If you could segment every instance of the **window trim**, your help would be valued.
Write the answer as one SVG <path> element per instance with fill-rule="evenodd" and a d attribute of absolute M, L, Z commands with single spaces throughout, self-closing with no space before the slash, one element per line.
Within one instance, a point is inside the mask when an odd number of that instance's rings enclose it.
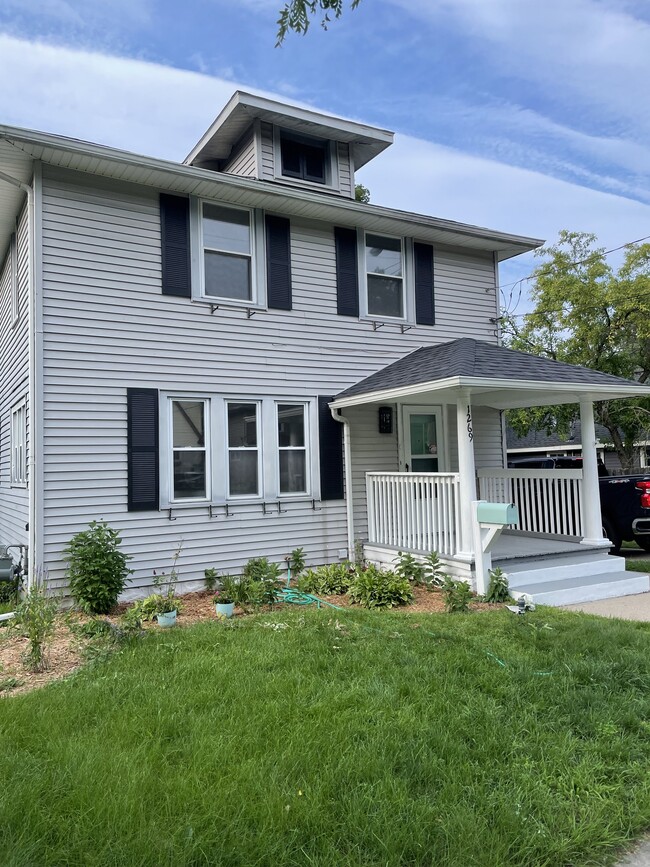
<path fill-rule="evenodd" d="M 205 303 L 218 307 L 231 307 L 241 309 L 266 309 L 266 278 L 265 271 L 266 253 L 265 246 L 264 213 L 261 209 L 245 207 L 210 198 L 190 196 L 190 245 L 191 267 L 191 296 L 193 301 Z M 227 254 L 231 252 L 210 247 L 206 248 L 203 244 L 203 204 L 212 205 L 238 211 L 243 211 L 249 213 L 250 243 L 251 300 L 239 299 L 223 296 L 209 295 L 205 293 L 205 268 L 204 253 L 205 249 Z M 245 256 L 236 252 L 236 256 Z"/>
<path fill-rule="evenodd" d="M 27 437 L 27 398 L 24 397 L 11 406 L 10 419 L 11 424 L 10 439 L 11 446 L 10 457 L 10 488 L 27 488 L 28 482 Z M 17 420 L 22 417 L 19 440 L 18 447 L 22 446 L 22 451 L 18 460 L 16 460 L 16 444 Z"/>
<path fill-rule="evenodd" d="M 166 421 L 167 437 L 164 445 L 166 449 L 167 459 L 165 463 L 167 470 L 167 501 L 174 506 L 211 503 L 212 499 L 212 450 L 211 399 L 205 396 L 192 396 L 185 394 L 165 395 L 167 416 Z M 206 495 L 202 497 L 174 498 L 174 451 L 202 451 L 197 448 L 175 448 L 173 438 L 173 404 L 180 402 L 201 402 L 204 406 L 204 438 Z"/>
<path fill-rule="evenodd" d="M 225 490 L 226 502 L 252 502 L 264 500 L 265 492 L 264 461 L 263 412 L 263 403 L 260 399 L 224 396 L 223 401 L 225 452 L 225 477 L 226 481 Z M 230 451 L 257 451 L 257 470 L 258 490 L 256 494 L 232 494 L 230 488 Z M 256 414 L 256 447 L 231 447 L 229 443 L 229 429 L 228 408 L 230 404 L 249 404 L 255 406 Z"/>
<path fill-rule="evenodd" d="M 282 183 L 318 191 L 328 190 L 340 192 L 340 183 L 338 159 L 338 148 L 333 140 L 319 137 L 306 135 L 281 126 L 273 125 L 274 178 Z M 318 182 L 283 174 L 282 169 L 281 136 L 283 132 L 298 141 L 302 141 L 306 143 L 319 142 L 325 143 L 325 183 Z"/>
<path fill-rule="evenodd" d="M 311 497 L 314 484 L 312 462 L 312 423 L 309 400 L 289 399 L 284 400 L 274 399 L 275 440 L 277 483 L 277 497 L 284 500 L 302 499 Z M 298 492 L 282 492 L 280 487 L 281 483 L 280 455 L 282 451 L 305 451 L 305 472 L 306 490 Z M 304 440 L 304 447 L 281 447 L 279 439 L 279 409 L 280 405 L 295 406 L 301 406 L 303 410 Z"/>
<path fill-rule="evenodd" d="M 358 265 L 359 271 L 360 319 L 390 323 L 407 324 L 415 325 L 415 290 L 413 264 L 413 248 L 412 239 L 402 236 L 363 230 L 358 230 Z M 396 317 L 370 313 L 368 309 L 368 274 L 366 260 L 366 239 L 368 234 L 383 238 L 390 238 L 400 241 L 402 261 L 402 316 Z"/>

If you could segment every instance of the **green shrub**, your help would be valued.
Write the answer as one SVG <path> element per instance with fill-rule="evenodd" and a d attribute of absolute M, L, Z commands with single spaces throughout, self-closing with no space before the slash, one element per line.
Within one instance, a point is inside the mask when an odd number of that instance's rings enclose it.
<path fill-rule="evenodd" d="M 322 566 L 316 569 L 307 570 L 297 581 L 297 589 L 303 592 L 321 595 L 342 595 L 348 592 L 354 571 L 350 564 L 346 562 Z"/>
<path fill-rule="evenodd" d="M 502 603 L 510 599 L 509 586 L 507 576 L 500 567 L 496 567 L 489 571 L 490 580 L 487 592 L 484 598 L 486 602 L 495 603 Z"/>
<path fill-rule="evenodd" d="M 410 553 L 404 553 L 400 551 L 397 558 L 394 560 L 397 564 L 394 570 L 396 574 L 417 586 L 421 586 L 425 584 L 425 570 L 423 564 L 419 561 Z"/>
<path fill-rule="evenodd" d="M 35 671 L 39 671 L 46 667 L 46 646 L 54 631 L 56 614 L 58 609 L 57 599 L 47 593 L 46 580 L 42 575 L 37 573 L 29 590 L 16 608 L 12 628 L 18 630 L 28 638 L 29 645 L 24 657 L 27 666 Z"/>
<path fill-rule="evenodd" d="M 437 552 L 432 550 L 425 558 L 424 568 L 425 582 L 427 589 L 441 588 L 444 584 L 446 578 L 448 577 L 444 571 Z"/>
<path fill-rule="evenodd" d="M 213 592 L 215 590 L 217 583 L 219 579 L 219 575 L 218 571 L 214 568 L 206 568 L 204 571 L 204 583 L 206 588 L 209 592 Z"/>
<path fill-rule="evenodd" d="M 272 563 L 265 557 L 251 558 L 245 566 L 243 570 L 243 578 L 255 581 L 267 581 L 265 580 L 275 581 L 279 579 L 282 570 L 278 564 Z"/>
<path fill-rule="evenodd" d="M 371 564 L 362 569 L 356 570 L 349 591 L 349 595 L 352 602 L 368 608 L 382 608 L 406 605 L 412 601 L 413 595 L 410 583 L 407 579 L 389 570 L 383 571 Z"/>
<path fill-rule="evenodd" d="M 67 578 L 72 595 L 83 610 L 91 614 L 107 614 L 115 604 L 126 583 L 127 577 L 132 571 L 126 566 L 130 556 L 119 550 L 121 541 L 119 532 L 111 528 L 104 522 L 93 521 L 89 524 L 89 529 L 78 533 L 73 537 L 63 552 L 68 562 Z"/>
<path fill-rule="evenodd" d="M 144 599 L 136 601 L 125 613 L 122 619 L 127 627 L 134 628 L 143 622 L 154 621 L 157 615 L 169 612 L 174 610 L 181 611 L 182 607 L 180 600 L 176 596 L 165 593 L 152 593 Z"/>
<path fill-rule="evenodd" d="M 292 576 L 293 578 L 297 578 L 305 568 L 304 548 L 300 547 L 293 550 L 290 555 L 287 562 Z"/>
<path fill-rule="evenodd" d="M 445 601 L 446 610 L 451 613 L 463 613 L 469 611 L 469 603 L 472 598 L 472 592 L 470 587 L 467 582 L 460 580 L 456 580 L 447 575 L 442 588 Z"/>

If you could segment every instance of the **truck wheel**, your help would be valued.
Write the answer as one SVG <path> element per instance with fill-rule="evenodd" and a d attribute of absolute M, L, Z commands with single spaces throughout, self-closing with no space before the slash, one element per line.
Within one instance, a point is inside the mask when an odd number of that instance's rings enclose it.
<path fill-rule="evenodd" d="M 646 551 L 650 551 L 650 535 L 635 535 L 634 540 L 639 547 Z"/>
<path fill-rule="evenodd" d="M 602 527 L 603 537 L 608 538 L 612 543 L 609 553 L 613 555 L 619 555 L 622 542 L 621 538 L 615 531 L 611 523 L 607 518 L 603 518 L 602 523 Z"/>

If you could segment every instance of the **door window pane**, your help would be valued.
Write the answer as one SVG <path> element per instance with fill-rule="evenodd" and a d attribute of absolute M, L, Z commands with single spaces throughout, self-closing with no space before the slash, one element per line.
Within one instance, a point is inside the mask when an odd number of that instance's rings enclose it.
<path fill-rule="evenodd" d="M 437 472 L 439 465 L 436 420 L 436 416 L 432 414 L 417 414 L 413 413 L 409 415 L 410 438 L 411 470 L 415 472 Z"/>

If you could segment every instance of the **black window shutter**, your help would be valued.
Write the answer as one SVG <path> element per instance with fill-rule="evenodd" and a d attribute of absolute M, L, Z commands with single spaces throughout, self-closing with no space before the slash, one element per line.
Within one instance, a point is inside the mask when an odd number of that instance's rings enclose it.
<path fill-rule="evenodd" d="M 417 242 L 413 244 L 414 258 L 415 299 L 416 309 L 416 323 L 422 325 L 435 325 L 434 287 L 433 246 Z"/>
<path fill-rule="evenodd" d="M 328 404 L 335 398 L 331 396 L 318 396 L 319 431 L 320 484 L 321 492 L 321 500 L 339 500 L 344 498 L 343 449 L 343 424 L 334 420 Z"/>
<path fill-rule="evenodd" d="M 128 511 L 159 510 L 159 448 L 158 389 L 128 388 L 127 393 Z"/>
<path fill-rule="evenodd" d="M 162 294 L 188 298 L 191 298 L 189 208 L 189 199 L 161 193 L 160 200 L 162 257 Z"/>
<path fill-rule="evenodd" d="M 291 249 L 290 240 L 290 220 L 283 217 L 267 215 L 265 220 L 266 224 L 266 257 L 267 279 L 267 302 L 269 308 L 284 310 L 292 310 Z"/>
<path fill-rule="evenodd" d="M 341 315 L 359 317 L 359 294 L 357 233 L 355 229 L 334 227 L 336 259 L 337 299 L 337 313 Z"/>

